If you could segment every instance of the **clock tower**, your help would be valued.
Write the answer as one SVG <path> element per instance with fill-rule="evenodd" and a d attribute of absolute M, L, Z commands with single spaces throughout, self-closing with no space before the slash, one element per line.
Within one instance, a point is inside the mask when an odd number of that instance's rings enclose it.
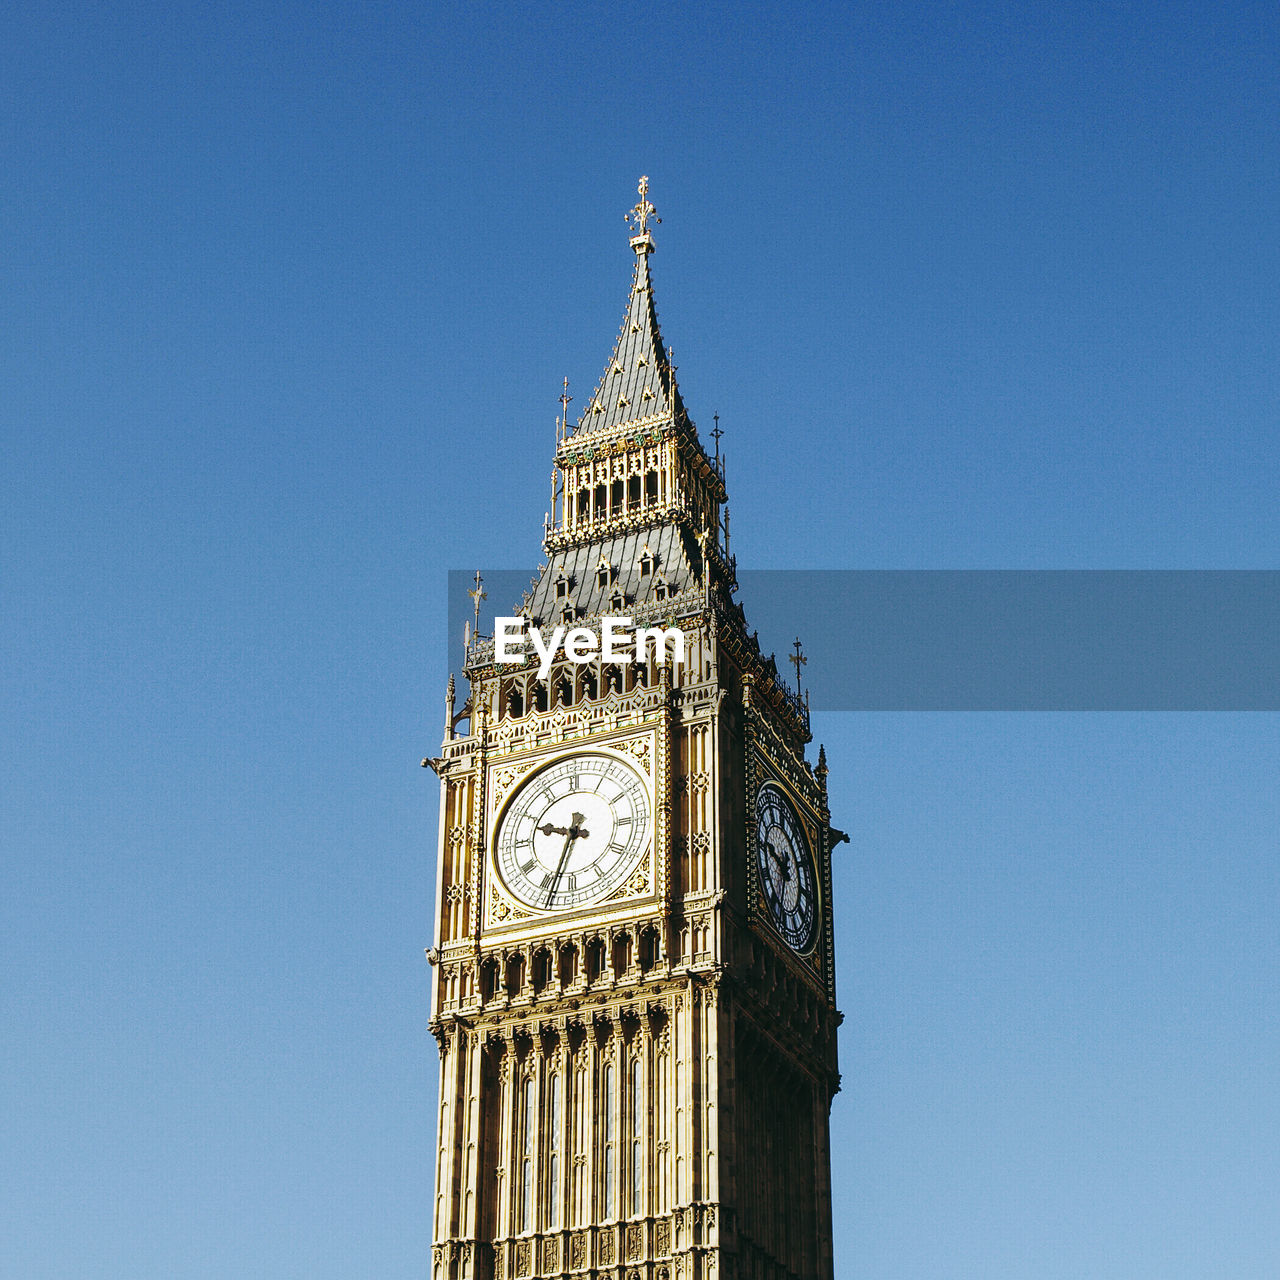
<path fill-rule="evenodd" d="M 512 614 L 545 637 L 579 634 L 544 661 L 527 639 L 509 645 L 472 633 L 464 662 L 470 693 L 459 710 L 450 677 L 442 755 L 429 761 L 441 781 L 431 1028 L 441 1053 L 432 1280 L 587 1277 L 597 1280 L 829 1280 L 832 1274 L 829 1108 L 838 1085 L 831 892 L 831 847 L 844 837 L 830 825 L 824 752 L 810 765 L 808 704 L 787 686 L 748 628 L 730 557 L 723 460 L 705 449 L 681 398 L 658 324 L 650 273 L 655 213 L 642 178 L 632 221 L 633 276 L 624 321 L 600 382 L 574 427 L 562 417 L 557 435 L 552 507 L 544 532 L 545 564 Z M 683 637 L 681 659 L 654 643 L 611 655 L 602 634 L 619 621 Z"/>

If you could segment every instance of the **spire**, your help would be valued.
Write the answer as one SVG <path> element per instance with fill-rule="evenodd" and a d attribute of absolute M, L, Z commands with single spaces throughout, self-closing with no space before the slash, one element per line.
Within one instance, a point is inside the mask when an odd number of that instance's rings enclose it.
<path fill-rule="evenodd" d="M 639 201 L 626 218 L 635 233 L 629 240 L 636 259 L 628 306 L 612 356 L 594 393 L 585 406 L 573 436 L 601 433 L 621 426 L 682 418 L 686 415 L 676 383 L 670 356 L 662 340 L 653 300 L 648 257 L 656 248 L 650 224 L 661 223 L 648 196 L 648 178 L 642 176 L 638 188 Z"/>

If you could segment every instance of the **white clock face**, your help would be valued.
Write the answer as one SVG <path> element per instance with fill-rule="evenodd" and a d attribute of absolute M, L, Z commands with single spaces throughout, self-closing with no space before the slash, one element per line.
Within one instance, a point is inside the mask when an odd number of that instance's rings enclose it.
<path fill-rule="evenodd" d="M 593 904 L 609 896 L 635 872 L 648 851 L 650 835 L 650 801 L 644 781 L 637 771 L 617 757 L 589 753 L 564 759 L 539 771 L 518 790 L 500 820 L 496 841 L 497 865 L 506 887 L 522 903 L 545 911 Z"/>
<path fill-rule="evenodd" d="M 757 856 L 762 891 L 772 922 L 787 943 L 795 950 L 802 953 L 811 950 L 816 935 L 818 914 L 813 865 L 799 820 L 791 803 L 777 786 L 767 782 L 758 791 L 756 804 L 757 826 L 756 834 Z"/>

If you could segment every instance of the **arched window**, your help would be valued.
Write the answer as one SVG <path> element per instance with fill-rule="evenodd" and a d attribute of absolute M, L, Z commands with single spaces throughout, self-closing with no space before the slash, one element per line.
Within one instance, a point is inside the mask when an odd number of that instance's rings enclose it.
<path fill-rule="evenodd" d="M 532 984 L 535 994 L 541 994 L 548 986 L 551 980 L 552 960 L 550 952 L 545 948 L 540 948 L 533 956 Z"/>
<path fill-rule="evenodd" d="M 614 1190 L 615 1170 L 615 1150 L 616 1144 L 614 1111 L 615 1105 L 614 1070 L 612 1063 L 606 1062 L 602 1070 L 601 1099 L 602 1114 L 601 1119 L 601 1129 L 603 1149 L 601 1201 L 603 1216 L 607 1219 L 615 1216 Z"/>
<path fill-rule="evenodd" d="M 631 1098 L 630 1102 L 632 1133 L 630 1182 L 631 1186 L 631 1215 L 640 1215 L 643 1211 L 643 1154 L 642 1132 L 646 1114 L 643 1096 L 643 1083 L 640 1060 L 631 1062 Z"/>
<path fill-rule="evenodd" d="M 499 965 L 496 958 L 490 958 L 484 962 L 481 968 L 481 994 L 482 1000 L 492 999 L 497 993 L 499 982 Z"/>
<path fill-rule="evenodd" d="M 559 1214 L 561 1195 L 560 1179 L 561 1121 L 561 1081 L 559 1073 L 550 1076 L 547 1116 L 548 1174 L 548 1202 L 546 1228 L 553 1229 L 559 1227 Z"/>
<path fill-rule="evenodd" d="M 522 1082 L 520 1108 L 521 1112 L 522 1150 L 519 1168 L 519 1181 L 516 1232 L 528 1232 L 533 1229 L 532 1216 L 533 1186 L 533 1146 L 536 1118 L 533 1108 L 533 1079 L 527 1076 Z"/>
<path fill-rule="evenodd" d="M 570 1105 L 573 1119 L 571 1124 L 572 1146 L 575 1157 L 572 1163 L 572 1193 L 570 1214 L 572 1225 L 579 1226 L 587 1221 L 588 1213 L 587 1173 L 588 1163 L 585 1157 L 589 1140 L 588 1131 L 588 1106 L 587 1069 L 584 1061 L 580 1056 L 573 1077 L 573 1089 Z"/>
<path fill-rule="evenodd" d="M 573 944 L 566 944 L 559 950 L 559 980 L 561 985 L 567 987 L 576 979 L 578 970 L 578 950 Z"/>
<path fill-rule="evenodd" d="M 596 937 L 589 940 L 586 945 L 586 975 L 589 983 L 599 980 L 603 973 L 605 953 L 604 941 Z"/>

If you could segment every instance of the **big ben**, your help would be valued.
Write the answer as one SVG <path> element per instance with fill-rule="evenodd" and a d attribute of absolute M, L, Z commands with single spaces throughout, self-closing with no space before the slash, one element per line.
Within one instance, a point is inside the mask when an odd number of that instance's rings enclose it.
<path fill-rule="evenodd" d="M 723 463 L 702 445 L 659 330 L 650 270 L 656 213 L 643 178 L 631 220 L 632 279 L 624 320 L 602 378 L 574 425 L 562 417 L 555 442 L 552 506 L 544 531 L 545 565 L 510 617 L 527 635 L 471 635 L 464 665 L 470 693 L 459 710 L 450 677 L 442 753 L 431 761 L 441 783 L 431 1027 L 441 1055 L 432 1280 L 585 1277 L 643 1280 L 828 1280 L 832 1272 L 829 1112 L 838 1085 L 831 888 L 832 843 L 824 753 L 808 762 L 809 711 L 749 630 L 729 549 Z M 638 639 L 622 656 L 608 642 L 619 626 Z M 533 635 L 564 640 L 554 652 Z"/>

